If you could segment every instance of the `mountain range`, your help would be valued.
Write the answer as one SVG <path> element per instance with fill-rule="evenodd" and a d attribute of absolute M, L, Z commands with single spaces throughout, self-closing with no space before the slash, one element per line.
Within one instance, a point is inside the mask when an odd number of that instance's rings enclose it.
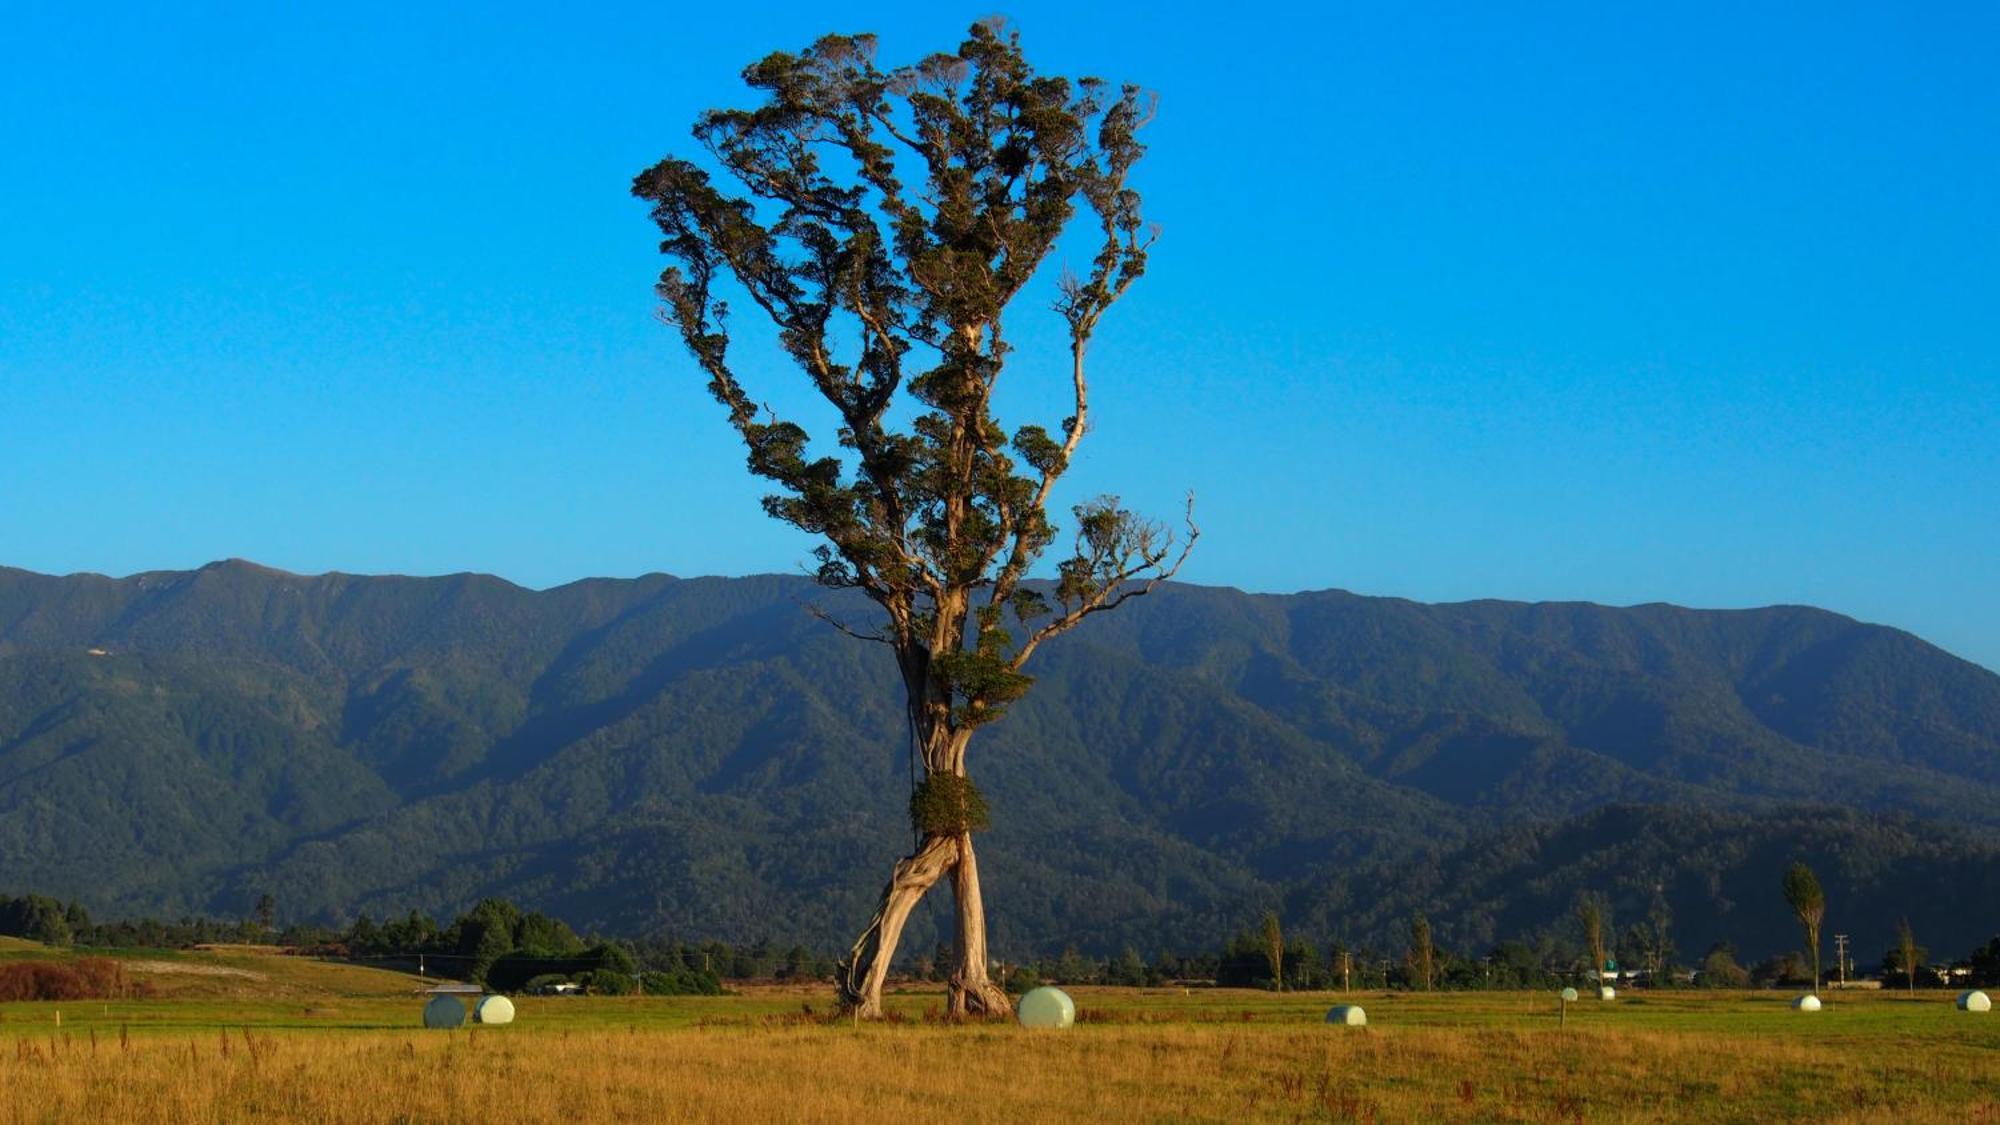
<path fill-rule="evenodd" d="M 1577 893 L 1605 893 L 1620 925 L 1665 898 L 1684 954 L 1727 939 L 1754 956 L 1797 944 L 1777 879 L 1791 859 L 1810 861 L 1828 887 L 1828 923 L 1872 957 L 1906 915 L 1934 951 L 1962 951 L 2000 931 L 2000 677 L 1900 631 L 1801 606 L 1732 611 L 1488 601 L 1433 605 L 1329 591 L 1276 596 L 1176 584 L 1091 621 L 1037 655 L 1035 691 L 974 742 L 972 768 L 994 811 L 980 842 L 996 955 L 1208 949 L 1276 908 L 1295 932 L 1395 949 L 1412 910 L 1427 911 L 1442 942 L 1464 948 L 1563 934 Z M 592 579 L 538 592 L 491 577 L 300 576 L 232 560 L 185 572 L 55 577 L 0 567 L 0 891 L 76 897 L 97 914 L 245 913 L 267 892 L 288 920 L 449 911 L 500 894 L 605 933 L 845 946 L 909 838 L 907 744 L 888 650 L 846 638 L 806 609 L 865 623 L 868 603 L 797 577 Z M 914 920 L 910 946 L 927 949 L 945 917 L 940 897 Z"/>

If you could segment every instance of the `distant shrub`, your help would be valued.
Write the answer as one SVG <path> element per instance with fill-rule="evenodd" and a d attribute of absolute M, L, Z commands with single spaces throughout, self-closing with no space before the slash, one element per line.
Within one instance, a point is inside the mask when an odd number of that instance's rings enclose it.
<path fill-rule="evenodd" d="M 586 986 L 591 993 L 598 995 L 622 996 L 635 994 L 638 990 L 638 981 L 632 976 L 625 973 L 606 969 L 588 974 Z"/>
<path fill-rule="evenodd" d="M 0 1001 L 112 999 L 130 995 L 132 991 L 121 963 L 107 958 L 86 958 L 71 962 L 41 961 L 21 962 L 0 966 Z"/>
<path fill-rule="evenodd" d="M 1722 944 L 1712 948 L 1705 957 L 1697 975 L 1697 982 L 1701 987 L 1738 989 L 1748 987 L 1750 983 L 1750 973 L 1737 962 L 1731 949 Z"/>

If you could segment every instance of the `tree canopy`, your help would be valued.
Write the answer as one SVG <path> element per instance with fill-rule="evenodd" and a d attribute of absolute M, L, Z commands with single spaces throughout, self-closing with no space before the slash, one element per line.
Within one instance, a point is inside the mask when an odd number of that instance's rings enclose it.
<path fill-rule="evenodd" d="M 1085 354 L 1104 314 L 1144 272 L 1153 236 L 1127 177 L 1145 150 L 1137 137 L 1153 106 L 1141 88 L 1035 74 L 1012 36 L 991 20 L 976 25 L 957 52 L 882 71 L 871 35 L 828 35 L 800 54 L 776 53 L 744 71 L 745 82 L 768 97 L 759 108 L 709 110 L 693 129 L 712 166 L 669 156 L 633 182 L 663 234 L 662 316 L 677 329 L 747 448 L 749 471 L 779 486 L 763 503 L 769 515 L 823 538 L 817 575 L 828 586 L 860 588 L 887 612 L 886 627 L 868 634 L 896 645 L 922 706 L 956 730 L 994 721 L 1028 686 L 1021 667 L 1044 640 L 1145 587 L 1127 588 L 1132 579 L 1163 576 L 1187 544 L 1104 496 L 1075 506 L 1072 549 L 1046 593 L 1025 583 L 1058 532 L 1046 509 L 1090 424 Z M 1061 423 L 1004 427 L 992 412 L 992 393 L 1011 349 L 1001 315 L 1040 269 L 1082 204 L 1097 240 L 1088 271 L 1062 276 L 1055 307 L 1068 329 L 1073 399 Z M 805 427 L 745 387 L 733 350 L 731 294 L 746 299 L 771 322 L 779 345 L 838 416 L 837 452 L 815 446 Z M 903 390 L 915 401 L 913 421 L 897 429 L 892 409 Z"/>

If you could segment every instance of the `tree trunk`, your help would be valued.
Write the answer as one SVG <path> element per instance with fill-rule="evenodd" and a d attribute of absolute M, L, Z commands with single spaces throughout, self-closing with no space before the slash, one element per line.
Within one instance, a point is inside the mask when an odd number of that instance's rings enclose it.
<path fill-rule="evenodd" d="M 986 925 L 977 867 L 970 832 L 957 835 L 957 861 L 953 868 L 953 889 L 956 902 L 956 964 L 949 980 L 948 1013 L 954 1016 L 1004 1017 L 1012 1013 L 1011 1002 L 1002 988 L 989 979 Z"/>
<path fill-rule="evenodd" d="M 840 990 L 842 1005 L 861 1018 L 880 1019 L 882 987 L 909 914 L 921 897 L 960 859 L 959 837 L 926 835 L 914 852 L 897 862 L 872 919 L 852 949 L 841 975 Z"/>

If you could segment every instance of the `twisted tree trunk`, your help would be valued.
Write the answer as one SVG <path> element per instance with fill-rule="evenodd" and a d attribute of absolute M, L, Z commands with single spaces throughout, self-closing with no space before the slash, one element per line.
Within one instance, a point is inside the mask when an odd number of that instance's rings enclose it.
<path fill-rule="evenodd" d="M 908 916 L 927 891 L 949 873 L 951 877 L 957 913 L 954 965 L 948 981 L 948 1013 L 961 1017 L 1003 1017 L 1012 1013 L 1012 1003 L 1002 988 L 990 979 L 985 917 L 976 862 L 970 833 L 925 836 L 913 852 L 896 863 L 876 910 L 842 968 L 840 991 L 843 1006 L 860 1018 L 874 1019 L 882 1017 L 882 990 Z"/>
<path fill-rule="evenodd" d="M 957 919 L 954 969 L 950 977 L 948 1011 L 953 1016 L 1006 1016 L 1012 1013 L 1011 1002 L 1003 989 L 989 979 L 986 922 L 971 834 L 962 832 L 957 839 L 958 859 L 952 870 Z"/>
<path fill-rule="evenodd" d="M 913 852 L 897 862 L 871 921 L 856 942 L 842 968 L 840 992 L 843 1005 L 860 1018 L 876 1019 L 882 1016 L 881 996 L 883 984 L 910 911 L 930 888 L 959 861 L 958 837 L 932 835 L 924 837 Z"/>

